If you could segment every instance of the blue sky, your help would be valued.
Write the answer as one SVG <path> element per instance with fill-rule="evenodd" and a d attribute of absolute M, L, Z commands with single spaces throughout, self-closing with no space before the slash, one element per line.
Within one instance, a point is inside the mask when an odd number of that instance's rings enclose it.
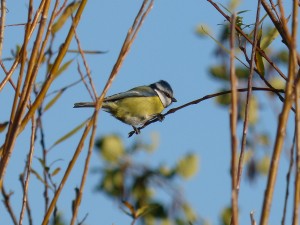
<path fill-rule="evenodd" d="M 141 29 L 135 42 L 108 94 L 124 91 L 139 85 L 149 84 L 162 79 L 167 80 L 172 86 L 178 103 L 171 106 L 177 106 L 217 91 L 221 84 L 210 78 L 207 71 L 209 66 L 217 62 L 212 52 L 216 44 L 209 38 L 204 39 L 197 36 L 195 31 L 198 24 L 208 24 L 216 34 L 224 20 L 207 1 L 193 0 L 187 1 L 173 0 L 155 1 L 154 7 Z M 163 123 L 152 124 L 142 131 L 141 138 L 149 139 L 150 133 L 157 132 L 160 136 L 160 144 L 158 149 L 151 157 L 143 158 L 150 165 L 160 163 L 172 165 L 182 156 L 188 152 L 193 152 L 200 156 L 200 172 L 191 180 L 186 182 L 183 192 L 198 214 L 218 225 L 220 211 L 230 203 L 230 156 L 229 115 L 226 109 L 218 107 L 212 99 L 181 110 L 167 117 Z M 141 1 L 105 0 L 89 1 L 77 30 L 83 49 L 107 51 L 107 54 L 87 56 L 87 58 L 98 93 L 100 93 L 117 58 L 127 32 L 140 7 Z M 72 109 L 74 102 L 91 100 L 83 85 L 79 85 L 67 91 L 54 107 L 44 115 L 44 127 L 46 131 L 46 143 L 48 147 L 64 134 L 80 123 L 93 112 L 88 109 Z M 80 219 L 88 212 L 87 224 L 94 225 L 99 224 L 99 216 L 102 224 L 130 224 L 130 219 L 120 210 L 118 205 L 99 194 L 93 193 L 93 189 L 97 183 L 98 177 L 94 175 L 89 175 L 79 214 Z M 243 180 L 240 195 L 240 224 L 250 224 L 249 213 L 253 210 L 258 221 L 266 179 L 261 177 L 256 183 L 252 184 Z M 24 157 L 27 151 L 30 126 L 27 126 L 27 132 L 19 136 L 6 177 L 6 189 L 11 190 L 19 188 L 18 175 L 23 169 Z M 74 197 L 74 187 L 80 185 L 80 177 L 86 154 L 83 152 L 58 203 L 67 220 L 71 217 L 71 202 Z M 129 144 L 137 138 L 126 139 L 131 128 L 101 111 L 98 124 L 97 136 L 114 133 L 119 134 Z M 283 197 L 288 160 L 285 153 L 282 159 L 271 215 L 270 224 L 278 224 L 281 218 Z M 49 162 L 62 158 L 57 164 L 64 170 L 80 138 L 80 132 L 71 139 L 53 149 L 49 155 Z M 42 193 L 40 182 L 32 176 L 29 194 L 32 204 L 32 210 L 35 214 L 35 223 L 39 224 L 43 216 L 39 213 Z M 26 17 L 27 1 L 22 1 L 17 4 L 12 1 L 8 3 L 7 24 L 23 23 Z M 10 55 L 10 49 L 23 40 L 23 27 L 10 27 L 6 29 L 3 57 Z M 262 111 L 261 128 L 267 130 L 273 138 L 278 116 L 268 104 Z M 79 79 L 75 62 L 64 75 L 57 79 L 53 88 L 50 92 Z M 5 121 L 11 106 L 12 99 L 7 97 L 13 94 L 11 87 L 7 86 L 0 95 L 0 102 L 8 107 L 0 111 L 0 121 Z M 251 3 L 243 3 L 241 10 L 249 9 L 252 10 L 244 15 L 250 22 L 255 14 L 255 6 Z M 11 198 L 16 211 L 20 210 L 21 194 L 16 192 Z M 10 221 L 0 204 L 0 222 L 8 225 Z M 101 162 L 95 153 L 91 162 L 91 167 L 97 167 Z M 41 150 L 38 143 L 35 156 L 39 158 Z M 39 168 L 38 160 L 33 160 L 33 167 Z M 70 48 L 76 49 L 76 44 L 74 40 Z M 267 99 L 262 95 L 262 103 L 267 103 Z M 0 133 L 0 143 L 4 138 L 4 133 Z M 57 45 L 62 40 L 58 36 Z M 57 175 L 57 183 L 62 176 Z M 292 129 L 288 134 L 292 137 Z M 241 125 L 239 129 L 241 135 Z"/>

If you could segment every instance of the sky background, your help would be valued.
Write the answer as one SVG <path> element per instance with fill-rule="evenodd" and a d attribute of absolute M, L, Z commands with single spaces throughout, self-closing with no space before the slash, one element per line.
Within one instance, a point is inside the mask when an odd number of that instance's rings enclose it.
<path fill-rule="evenodd" d="M 163 79 L 171 83 L 177 102 L 170 107 L 175 107 L 217 91 L 223 84 L 209 77 L 208 66 L 219 63 L 213 54 L 215 43 L 209 38 L 200 38 L 196 33 L 197 25 L 206 24 L 212 28 L 214 34 L 218 34 L 224 19 L 206 0 L 165 0 L 155 2 L 154 7 L 146 19 L 118 75 L 109 90 L 108 95 L 127 90 L 139 85 L 149 84 Z M 159 133 L 160 141 L 158 150 L 149 156 L 141 155 L 140 161 L 149 165 L 165 164 L 171 166 L 188 152 L 196 153 L 200 158 L 200 170 L 194 178 L 186 182 L 182 191 L 197 213 L 214 224 L 219 224 L 219 215 L 222 209 L 230 204 L 230 151 L 229 118 L 228 110 L 217 105 L 214 100 L 208 100 L 199 104 L 185 108 L 169 116 L 161 123 L 155 123 L 144 129 L 139 137 L 126 138 L 131 127 L 116 120 L 106 113 L 101 112 L 98 123 L 97 137 L 104 135 L 115 133 L 121 136 L 128 146 L 138 138 L 149 140 L 152 133 Z M 126 35 L 143 1 L 100 0 L 88 2 L 77 30 L 83 49 L 108 51 L 102 55 L 86 55 L 99 94 L 101 92 L 116 60 Z M 55 107 L 45 113 L 43 120 L 46 133 L 46 144 L 49 148 L 56 140 L 90 116 L 93 110 L 72 108 L 75 102 L 91 100 L 83 84 L 66 91 Z M 131 219 L 120 210 L 117 202 L 113 202 L 101 194 L 93 192 L 99 179 L 97 175 L 89 174 L 78 217 L 82 218 L 88 213 L 86 224 L 130 224 Z M 16 190 L 11 199 L 15 211 L 19 213 L 21 198 L 18 176 L 23 170 L 25 154 L 27 154 L 29 144 L 30 124 L 25 132 L 19 137 L 6 175 L 5 186 L 7 190 Z M 240 194 L 240 224 L 250 224 L 249 212 L 254 210 L 255 218 L 259 221 L 266 180 L 265 176 L 254 183 L 250 183 L 243 179 Z M 79 186 L 86 153 L 83 151 L 58 202 L 59 208 L 67 222 L 71 216 L 71 208 L 70 204 L 74 197 L 74 187 Z M 284 153 L 281 161 L 270 219 L 270 224 L 278 224 L 281 219 L 285 188 L 285 177 L 289 160 Z M 54 148 L 49 155 L 49 162 L 60 159 L 56 164 L 64 170 L 78 143 L 82 132 L 79 132 L 66 142 Z M 29 197 L 34 215 L 34 224 L 39 224 L 43 217 L 43 212 L 41 208 L 42 184 L 32 176 L 29 188 Z M 25 23 L 27 14 L 28 1 L 7 1 L 7 24 Z M 265 130 L 273 137 L 276 129 L 277 115 L 267 103 L 268 99 L 261 93 L 260 104 L 265 104 L 261 112 L 260 129 Z M 10 57 L 10 51 L 23 41 L 23 27 L 18 26 L 6 28 L 3 57 Z M 0 104 L 6 106 L 0 110 L 0 121 L 7 121 L 12 102 L 13 90 L 8 84 L 0 95 Z M 66 73 L 57 79 L 54 86 L 49 92 L 60 88 L 79 79 L 76 63 L 73 63 Z M 256 11 L 254 1 L 243 1 L 239 10 L 251 10 L 244 14 L 246 22 L 252 23 Z M 0 204 L 0 224 L 7 224 L 11 222 L 2 204 Z M 94 153 L 91 162 L 91 168 L 100 167 L 101 163 L 98 155 Z M 42 152 L 37 142 L 35 157 L 40 157 Z M 39 161 L 35 158 L 33 162 L 33 168 L 40 168 Z M 3 143 L 5 133 L 0 133 L 0 143 Z M 60 181 L 62 173 L 56 176 L 56 183 Z M 76 49 L 76 42 L 72 41 L 71 49 Z M 64 39 L 56 38 L 57 46 Z M 288 133 L 288 140 L 292 135 L 292 128 Z M 69 23 L 65 25 L 65 33 L 69 27 Z M 285 148 L 289 147 L 290 141 L 287 141 Z M 73 54 L 65 59 L 75 58 Z M 12 62 L 6 62 L 7 68 Z M 239 134 L 242 128 L 240 123 Z M 228 1 L 221 2 L 226 5 Z M 41 82 L 44 75 L 39 78 Z M 288 214 L 287 223 L 290 219 Z"/>

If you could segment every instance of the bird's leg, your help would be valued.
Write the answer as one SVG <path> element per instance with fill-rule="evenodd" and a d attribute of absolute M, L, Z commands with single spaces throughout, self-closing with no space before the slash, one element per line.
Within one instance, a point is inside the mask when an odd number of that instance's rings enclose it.
<path fill-rule="evenodd" d="M 132 126 L 136 134 L 140 134 L 140 129 L 134 126 Z"/>
<path fill-rule="evenodd" d="M 157 114 L 156 117 L 161 123 L 164 119 L 166 117 L 162 114 Z"/>

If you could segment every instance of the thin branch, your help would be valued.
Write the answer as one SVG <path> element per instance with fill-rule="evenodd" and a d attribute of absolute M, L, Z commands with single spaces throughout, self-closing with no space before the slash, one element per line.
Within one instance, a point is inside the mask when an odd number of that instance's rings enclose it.
<path fill-rule="evenodd" d="M 287 205 L 288 201 L 289 191 L 290 179 L 293 166 L 294 162 L 294 157 L 295 141 L 296 135 L 294 135 L 293 142 L 292 146 L 290 150 L 290 161 L 288 171 L 286 177 L 286 189 L 284 203 L 283 214 L 281 222 L 281 225 L 285 225 L 285 221 L 287 209 Z M 296 134 L 296 130 L 294 133 Z"/>
<path fill-rule="evenodd" d="M 256 222 L 254 216 L 254 211 L 251 211 L 250 213 L 251 225 L 256 225 Z"/>
<path fill-rule="evenodd" d="M 0 21 L 1 19 L 0 24 L 0 59 L 2 59 L 2 53 L 4 38 L 5 23 L 6 19 L 6 9 L 7 11 L 6 4 L 6 0 L 1 0 L 1 16 Z"/>
<path fill-rule="evenodd" d="M 236 14 L 233 14 L 231 20 L 232 22 L 230 28 L 230 72 L 231 94 L 231 104 L 230 113 L 231 147 L 231 193 L 232 215 L 232 225 L 239 225 L 238 214 L 238 205 L 237 184 L 237 177 L 238 179 L 237 172 L 237 150 L 238 146 L 237 131 L 238 109 L 238 93 L 237 91 L 238 83 L 235 71 L 235 66 L 234 62 L 235 56 L 235 32 Z"/>
<path fill-rule="evenodd" d="M 244 122 L 243 127 L 243 131 L 241 148 L 238 166 L 237 183 L 237 188 L 239 193 L 240 186 L 240 183 L 243 169 L 243 165 L 244 155 L 246 145 L 248 125 L 249 121 L 250 103 L 252 95 L 252 83 L 255 66 L 255 61 L 256 51 L 258 39 L 258 31 L 260 15 L 260 8 L 261 2 L 262 1 L 258 0 L 257 5 L 256 18 L 254 31 L 253 38 L 253 42 L 251 55 L 250 66 L 250 72 L 248 77 L 248 81 L 247 88 L 248 89 L 247 94 L 246 101 Z"/>
<path fill-rule="evenodd" d="M 2 190 L 3 202 L 8 212 L 9 213 L 14 225 L 18 225 L 18 222 L 16 217 L 13 211 L 13 209 L 10 203 L 10 197 L 13 193 L 12 192 L 8 193 L 5 190 L 4 186 L 2 186 L 1 190 Z"/>
<path fill-rule="evenodd" d="M 95 117 L 95 119 L 93 122 L 92 134 L 91 135 L 89 145 L 87 156 L 85 162 L 84 170 L 83 173 L 80 187 L 77 196 L 76 194 L 76 198 L 74 201 L 73 209 L 73 213 L 70 225 L 74 225 L 76 221 L 78 212 L 82 197 L 84 189 L 89 170 L 89 166 L 94 146 L 95 137 L 97 125 L 97 118 L 99 117 Z"/>
<path fill-rule="evenodd" d="M 31 164 L 34 151 L 34 146 L 36 130 L 36 121 L 34 117 L 33 116 L 32 120 L 31 140 L 30 141 L 30 150 L 28 156 L 28 158 L 26 164 L 26 175 L 24 183 L 23 198 L 21 213 L 20 214 L 19 225 L 21 225 L 23 224 L 23 220 L 25 209 L 27 205 L 28 201 L 27 202 L 28 192 L 29 180 L 30 176 Z M 22 182 L 23 184 L 23 181 Z"/>
<path fill-rule="evenodd" d="M 266 60 L 278 73 L 283 79 L 287 80 L 286 76 L 284 74 L 277 66 L 266 54 L 262 49 L 257 46 L 256 49 L 261 55 L 262 57 L 266 59 Z M 212 4 L 215 9 L 229 22 L 232 22 L 229 20 L 231 20 L 229 16 L 225 14 L 222 10 L 216 3 L 211 0 L 206 0 L 211 4 Z M 243 32 L 243 31 L 237 24 L 235 27 L 237 32 L 243 36 L 247 41 L 248 42 L 252 45 L 254 44 L 247 34 Z"/>
<path fill-rule="evenodd" d="M 73 27 L 74 29 L 74 33 L 75 39 L 77 43 L 78 49 L 82 58 L 86 71 L 87 76 L 88 76 L 91 87 L 93 92 L 93 96 L 91 96 L 94 101 L 97 96 L 98 96 L 97 93 L 94 83 L 91 76 L 91 72 L 86 59 L 85 57 L 85 53 L 84 53 L 80 43 L 80 41 L 76 31 L 75 27 Z M 88 91 L 90 92 L 90 90 L 88 87 Z M 82 74 L 81 76 L 83 77 Z"/>
<path fill-rule="evenodd" d="M 298 20 L 298 8 L 299 0 L 294 0 L 293 3 L 292 26 L 292 36 L 291 43 L 292 51 L 291 49 L 292 57 L 293 58 L 289 59 L 293 61 L 294 69 L 293 73 L 294 72 L 298 72 L 297 78 L 296 81 L 295 89 L 296 97 L 295 95 L 296 113 L 295 119 L 296 121 L 296 163 L 295 184 L 294 197 L 293 220 L 293 225 L 297 225 L 299 224 L 300 190 L 300 101 L 300 80 L 299 78 L 300 74 L 300 70 L 296 71 L 297 70 L 296 66 L 297 58 L 297 42 Z M 299 60 L 298 63 L 299 65 Z"/>
<path fill-rule="evenodd" d="M 199 103 L 208 99 L 214 98 L 218 96 L 229 94 L 231 94 L 231 90 L 227 90 L 225 91 L 224 91 L 212 94 L 206 95 L 203 97 L 184 104 L 178 107 L 173 108 L 167 111 L 163 116 L 164 117 L 175 112 L 191 105 L 194 105 Z M 276 93 L 280 92 L 281 93 L 285 93 L 284 90 L 282 90 L 271 88 L 253 87 L 252 86 L 252 91 L 264 91 Z M 144 125 L 138 128 L 139 130 L 143 129 L 149 125 L 156 122 L 160 121 L 161 123 L 161 119 L 155 118 L 155 119 L 147 121 Z M 240 88 L 236 90 L 239 92 L 247 92 L 248 90 L 248 88 Z M 130 132 L 129 131 L 128 137 L 130 137 L 137 132 L 134 131 L 134 130 Z"/>
<path fill-rule="evenodd" d="M 286 84 L 286 97 L 283 106 L 282 111 L 279 117 L 279 121 L 277 129 L 276 138 L 274 145 L 273 155 L 272 155 L 270 168 L 269 169 L 268 179 L 264 197 L 263 205 L 261 215 L 260 225 L 267 225 L 268 223 L 272 201 L 277 175 L 280 157 L 284 141 L 289 113 L 294 102 L 294 83 L 297 70 L 296 66 L 298 61 L 296 49 L 296 43 L 298 8 L 298 0 L 294 0 L 292 24 L 292 40 L 289 47 L 289 55 L 288 76 L 288 80 Z"/>
<path fill-rule="evenodd" d="M 84 142 L 90 130 L 97 120 L 99 113 L 98 113 L 100 109 L 104 98 L 106 94 L 124 61 L 125 57 L 128 53 L 130 49 L 130 47 L 134 40 L 131 35 L 132 31 L 140 28 L 142 21 L 140 21 L 138 26 L 132 26 L 129 30 L 125 40 L 118 58 L 113 68 L 109 78 L 102 92 L 101 96 L 97 98 L 95 110 L 90 120 L 89 120 L 80 140 L 73 156 L 58 187 L 52 200 L 50 204 L 47 212 L 42 223 L 42 225 L 48 224 L 51 215 L 55 207 L 56 203 L 67 180 L 84 146 Z M 141 11 L 138 14 L 135 21 L 139 18 L 143 20 L 145 19 L 145 15 L 143 18 L 140 14 L 147 15 L 152 8 L 154 0 L 152 0 L 147 7 L 145 12 Z M 78 11 L 83 12 L 82 11 L 87 1 L 83 0 L 80 5 Z M 143 8 L 148 1 L 144 0 L 143 4 L 141 8 Z M 78 16 L 78 12 L 77 13 L 74 19 Z M 74 32 L 74 29 L 71 30 Z"/>

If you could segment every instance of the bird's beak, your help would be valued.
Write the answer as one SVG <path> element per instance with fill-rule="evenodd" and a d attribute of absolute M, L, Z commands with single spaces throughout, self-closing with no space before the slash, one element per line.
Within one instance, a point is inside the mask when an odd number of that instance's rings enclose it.
<path fill-rule="evenodd" d="M 176 98 L 172 97 L 172 102 L 177 102 Z"/>

